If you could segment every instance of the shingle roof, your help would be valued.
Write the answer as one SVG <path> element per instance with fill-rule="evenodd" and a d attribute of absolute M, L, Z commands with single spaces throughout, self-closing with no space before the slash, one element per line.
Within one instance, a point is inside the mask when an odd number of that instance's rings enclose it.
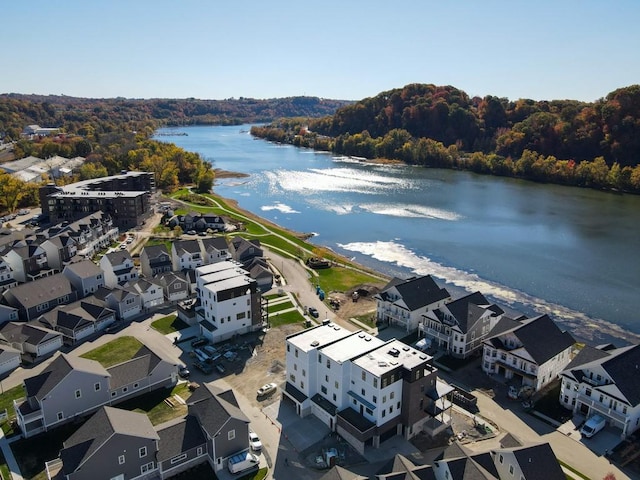
<path fill-rule="evenodd" d="M 111 438 L 115 435 L 123 435 L 155 440 L 160 439 L 147 416 L 143 414 L 105 406 L 99 409 L 92 417 L 64 442 L 60 455 L 63 465 L 63 473 L 67 475 L 77 470 L 87 460 L 93 455 Z"/>
<path fill-rule="evenodd" d="M 249 420 L 239 407 L 232 390 L 223 391 L 216 387 L 210 384 L 206 384 L 198 389 L 189 399 L 188 403 L 189 413 L 194 415 L 199 421 L 203 429 L 212 437 L 215 435 L 230 418 L 234 418 L 249 424 Z"/>
<path fill-rule="evenodd" d="M 173 247 L 179 256 L 184 252 L 191 254 L 197 253 L 201 253 L 199 241 L 195 240 L 183 240 L 181 241 L 176 241 L 173 243 Z"/>
<path fill-rule="evenodd" d="M 330 469 L 327 473 L 320 478 L 320 480 L 367 480 L 367 477 L 363 477 L 344 468 L 337 465 Z"/>
<path fill-rule="evenodd" d="M 9 343 L 25 343 L 33 345 L 37 345 L 43 341 L 47 341 L 56 337 L 61 337 L 61 334 L 57 332 L 36 323 L 10 322 L 0 327 L 0 337 L 2 337 Z"/>
<path fill-rule="evenodd" d="M 217 236 L 219 237 L 209 237 L 202 239 L 202 244 L 206 252 L 211 248 L 220 251 L 229 249 L 229 246 L 225 237 Z"/>
<path fill-rule="evenodd" d="M 545 314 L 525 321 L 514 332 L 517 337 L 522 343 L 524 347 L 538 365 L 541 365 L 559 353 L 573 345 L 575 341 L 571 334 L 565 331 L 561 331 L 549 316 Z"/>
<path fill-rule="evenodd" d="M 204 435 L 196 418 L 188 414 L 185 418 L 168 422 L 157 427 L 158 434 L 160 438 L 157 459 L 158 462 L 163 462 L 179 455 L 189 450 L 197 447 L 206 443 Z"/>
<path fill-rule="evenodd" d="M 171 257 L 165 245 L 163 244 L 158 245 L 152 245 L 143 247 L 143 252 L 145 252 L 150 261 L 162 255 Z"/>
<path fill-rule="evenodd" d="M 395 472 L 410 472 L 416 467 L 415 463 L 410 460 L 406 457 L 400 454 L 396 454 L 393 458 L 388 461 L 381 467 L 376 471 L 376 475 L 380 475 L 387 474 Z"/>
<path fill-rule="evenodd" d="M 64 268 L 74 273 L 81 278 L 87 278 L 95 276 L 102 273 L 102 269 L 89 259 L 68 265 Z"/>
<path fill-rule="evenodd" d="M 34 307 L 48 301 L 56 299 L 65 295 L 71 295 L 73 290 L 69 281 L 62 273 L 58 273 L 51 276 L 44 277 L 15 287 L 10 290 L 12 296 L 26 309 Z"/>
<path fill-rule="evenodd" d="M 629 347 L 624 347 L 613 352 L 609 359 L 603 360 L 602 365 L 620 391 L 633 406 L 640 404 L 640 383 L 638 380 L 640 373 L 640 345 L 634 345 Z"/>
<path fill-rule="evenodd" d="M 566 476 L 563 471 L 551 447 L 548 443 L 541 444 L 512 450 L 525 479 L 528 480 L 565 480 Z"/>
<path fill-rule="evenodd" d="M 404 302 L 411 312 L 427 305 L 432 304 L 450 297 L 449 293 L 446 289 L 439 287 L 433 278 L 429 275 L 412 279 L 400 283 L 396 283 L 392 280 L 388 285 L 393 284 Z M 385 287 L 384 291 L 389 288 Z"/>
<path fill-rule="evenodd" d="M 109 262 L 112 266 L 120 265 L 124 263 L 128 260 L 132 262 L 132 258 L 130 254 L 127 250 L 118 250 L 118 251 L 107 253 L 105 256 Z"/>
<path fill-rule="evenodd" d="M 454 318 L 455 318 L 462 332 L 466 333 L 469 326 L 472 326 L 486 310 L 482 308 L 478 306 L 488 306 L 490 302 L 479 292 L 475 292 L 447 303 L 446 307 Z"/>
<path fill-rule="evenodd" d="M 132 359 L 108 368 L 107 370 L 111 376 L 110 389 L 114 390 L 149 376 L 161 361 L 160 357 L 153 352 L 146 346 L 142 346 L 136 353 Z"/>
<path fill-rule="evenodd" d="M 57 386 L 70 372 L 74 370 L 93 374 L 101 376 L 109 376 L 109 374 L 99 362 L 62 353 L 54 359 L 44 371 L 39 374 L 24 380 L 24 383 L 27 397 L 33 397 L 41 399 L 47 396 L 53 388 Z"/>

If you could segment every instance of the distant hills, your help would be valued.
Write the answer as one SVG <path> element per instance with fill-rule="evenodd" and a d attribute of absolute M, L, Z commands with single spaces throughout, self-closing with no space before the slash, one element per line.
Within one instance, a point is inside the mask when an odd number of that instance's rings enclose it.
<path fill-rule="evenodd" d="M 237 99 L 215 100 L 204 100 L 192 98 L 182 99 L 128 99 L 124 98 L 96 99 L 51 95 L 2 94 L 0 98 L 0 132 L 16 140 L 25 125 L 32 124 L 61 127 L 68 133 L 78 133 L 89 124 L 104 122 L 129 126 L 141 130 L 147 125 L 161 126 L 204 124 L 236 124 L 268 122 L 281 117 L 318 117 L 332 115 L 339 108 L 353 102 L 340 100 L 323 99 L 316 97 L 292 97 L 262 100 L 241 97 Z"/>

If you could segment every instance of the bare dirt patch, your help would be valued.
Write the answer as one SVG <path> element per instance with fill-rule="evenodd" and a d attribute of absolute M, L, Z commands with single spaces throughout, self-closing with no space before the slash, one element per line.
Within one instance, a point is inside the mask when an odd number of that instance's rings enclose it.
<path fill-rule="evenodd" d="M 258 388 L 267 383 L 276 383 L 280 389 L 284 387 L 285 377 L 285 340 L 288 335 L 298 332 L 303 328 L 301 324 L 287 324 L 269 330 L 265 333 L 261 333 L 256 339 L 253 355 L 244 362 L 236 362 L 232 365 L 227 363 L 227 371 L 223 378 L 232 386 L 233 390 L 243 395 L 258 407 L 264 407 L 279 398 L 279 390 L 267 397 L 258 399 L 256 395 Z"/>

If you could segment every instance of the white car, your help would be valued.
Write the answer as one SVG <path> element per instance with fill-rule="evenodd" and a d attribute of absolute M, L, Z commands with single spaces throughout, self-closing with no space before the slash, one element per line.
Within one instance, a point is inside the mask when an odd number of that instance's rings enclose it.
<path fill-rule="evenodd" d="M 257 392 L 257 396 L 260 397 L 268 395 L 272 393 L 277 389 L 277 385 L 274 383 L 268 383 L 259 388 Z"/>
<path fill-rule="evenodd" d="M 249 440 L 250 446 L 253 451 L 261 451 L 262 447 L 262 445 L 261 441 L 256 433 L 250 430 L 249 435 Z"/>

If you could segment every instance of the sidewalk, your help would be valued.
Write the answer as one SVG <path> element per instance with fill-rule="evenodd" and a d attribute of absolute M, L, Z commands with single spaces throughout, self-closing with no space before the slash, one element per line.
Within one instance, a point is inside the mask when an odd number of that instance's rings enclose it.
<path fill-rule="evenodd" d="M 20 471 L 16 460 L 10 447 L 9 442 L 5 436 L 1 428 L 0 431 L 0 448 L 4 456 L 9 469 L 13 480 L 22 480 L 23 477 Z"/>

